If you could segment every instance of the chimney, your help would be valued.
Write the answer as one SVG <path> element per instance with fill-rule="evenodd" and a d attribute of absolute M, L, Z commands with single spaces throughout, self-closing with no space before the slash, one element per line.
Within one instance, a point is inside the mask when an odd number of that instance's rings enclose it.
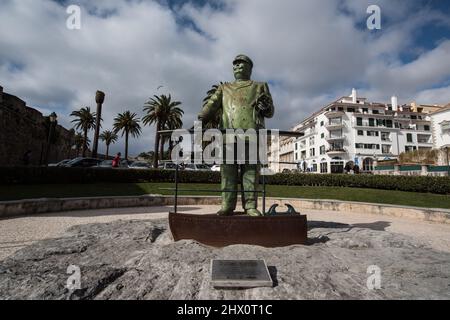
<path fill-rule="evenodd" d="M 395 111 L 399 110 L 398 109 L 398 98 L 396 96 L 392 96 L 391 99 L 392 110 Z"/>
<path fill-rule="evenodd" d="M 0 103 L 4 102 L 3 101 L 3 88 L 4 87 L 0 86 Z"/>
<path fill-rule="evenodd" d="M 356 104 L 357 102 L 357 93 L 355 88 L 353 88 L 352 91 L 352 96 L 351 94 L 352 99 L 352 103 Z"/>

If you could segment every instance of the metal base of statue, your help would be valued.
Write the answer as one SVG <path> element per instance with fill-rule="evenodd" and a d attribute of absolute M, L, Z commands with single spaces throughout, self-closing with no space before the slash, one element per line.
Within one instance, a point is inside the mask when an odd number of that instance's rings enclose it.
<path fill-rule="evenodd" d="M 224 247 L 232 245 L 241 244 L 254 245 L 266 247 L 282 247 L 299 244 L 305 244 L 307 240 L 307 219 L 306 215 L 294 214 L 287 214 L 257 217 L 253 217 L 241 214 L 237 214 L 232 216 L 219 216 L 216 214 L 198 215 L 192 214 L 169 213 L 169 223 L 172 234 L 175 241 L 184 240 L 194 240 L 206 245 L 217 247 Z"/>

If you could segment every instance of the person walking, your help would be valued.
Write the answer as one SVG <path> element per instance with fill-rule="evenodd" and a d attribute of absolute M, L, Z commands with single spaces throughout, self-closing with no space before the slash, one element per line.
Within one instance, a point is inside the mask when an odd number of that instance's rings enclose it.
<path fill-rule="evenodd" d="M 113 160 L 112 163 L 112 167 L 115 168 L 119 167 L 121 155 L 120 151 Z"/>

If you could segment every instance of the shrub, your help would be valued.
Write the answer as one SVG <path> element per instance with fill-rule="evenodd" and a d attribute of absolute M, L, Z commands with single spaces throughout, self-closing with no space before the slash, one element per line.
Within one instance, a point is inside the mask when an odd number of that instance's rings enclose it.
<path fill-rule="evenodd" d="M 104 183 L 168 182 L 175 182 L 175 171 L 157 170 L 150 169 L 146 170 L 117 169 L 99 168 L 72 168 L 50 167 L 0 167 L 0 184 L 41 184 Z M 266 183 L 272 185 L 350 187 L 379 189 L 442 194 L 450 194 L 450 178 L 446 177 L 414 176 L 361 175 L 325 174 L 295 174 L 278 174 L 266 177 Z M 220 183 L 220 172 L 185 171 L 179 171 L 179 183 Z"/>

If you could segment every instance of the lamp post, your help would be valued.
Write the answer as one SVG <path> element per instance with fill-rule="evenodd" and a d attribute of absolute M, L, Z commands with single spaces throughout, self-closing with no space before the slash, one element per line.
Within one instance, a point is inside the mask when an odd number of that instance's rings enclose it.
<path fill-rule="evenodd" d="M 445 148 L 446 152 L 447 164 L 447 169 L 448 177 L 450 177 L 450 169 L 449 154 L 449 146 L 446 146 L 446 150 Z"/>
<path fill-rule="evenodd" d="M 46 160 L 45 162 L 48 167 L 50 149 L 51 139 L 54 133 L 54 131 L 57 119 L 57 116 L 55 112 L 53 112 L 49 117 L 50 122 L 48 138 L 47 143 L 46 156 Z"/>
<path fill-rule="evenodd" d="M 93 158 L 97 158 L 98 150 L 98 143 L 99 137 L 100 125 L 101 119 L 102 105 L 104 102 L 105 97 L 105 93 L 101 91 L 97 91 L 95 97 L 97 105 L 96 118 L 96 123 L 94 141 L 92 156 Z"/>

